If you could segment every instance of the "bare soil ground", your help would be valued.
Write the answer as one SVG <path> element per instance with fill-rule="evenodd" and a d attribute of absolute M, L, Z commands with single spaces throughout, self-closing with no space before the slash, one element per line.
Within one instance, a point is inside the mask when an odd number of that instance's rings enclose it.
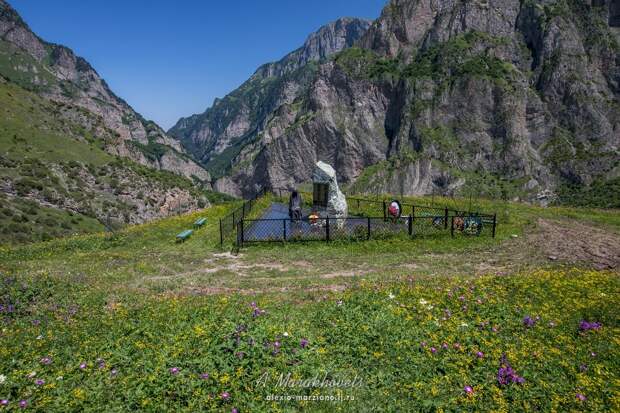
<path fill-rule="evenodd" d="M 539 232 L 532 234 L 531 239 L 552 259 L 573 263 L 583 263 L 590 264 L 597 269 L 615 269 L 620 268 L 620 235 L 575 221 L 555 221 L 539 219 L 538 224 Z"/>
<path fill-rule="evenodd" d="M 249 252 L 238 254 L 223 253 L 210 255 L 199 265 L 189 271 L 171 271 L 142 279 L 153 287 L 166 285 L 166 290 L 182 294 L 199 295 L 224 294 L 228 293 L 255 294 L 281 292 L 312 292 L 341 291 L 363 280 L 376 281 L 404 280 L 414 275 L 451 276 L 507 275 L 536 267 L 570 264 L 602 270 L 607 269 L 615 270 L 620 268 L 620 237 L 617 233 L 573 220 L 550 220 L 541 218 L 527 230 L 524 237 L 512 237 L 489 249 L 460 253 L 375 254 L 372 258 L 365 255 L 349 256 L 345 253 L 330 260 L 302 260 L 295 256 Z"/>

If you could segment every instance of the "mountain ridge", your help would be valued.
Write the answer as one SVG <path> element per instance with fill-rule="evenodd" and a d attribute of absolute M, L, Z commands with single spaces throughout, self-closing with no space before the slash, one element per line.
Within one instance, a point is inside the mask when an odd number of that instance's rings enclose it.
<path fill-rule="evenodd" d="M 50 99 L 67 104 L 73 104 L 101 117 L 103 124 L 100 131 L 101 135 L 111 131 L 107 150 L 113 154 L 129 158 L 146 166 L 167 170 L 189 177 L 193 175 L 207 182 L 211 179 L 208 174 L 186 154 L 176 140 L 169 138 L 157 124 L 142 117 L 127 102 L 116 95 L 87 60 L 75 54 L 69 47 L 45 41 L 35 34 L 17 12 L 4 0 L 0 0 L 0 40 L 6 43 L 5 48 L 12 46 L 20 50 L 5 50 L 8 54 L 18 55 L 22 50 L 28 56 L 20 56 L 23 60 L 30 56 L 35 60 L 18 66 L 12 71 L 17 79 L 25 79 L 19 85 Z M 141 146 L 150 144 L 168 147 L 160 159 L 150 159 Z"/>
<path fill-rule="evenodd" d="M 186 149 L 209 166 L 209 157 L 205 157 L 205 153 L 211 151 L 220 156 L 226 148 L 233 147 L 254 131 L 260 131 L 264 126 L 271 111 L 286 102 L 292 103 L 299 89 L 303 89 L 314 74 L 313 65 L 317 62 L 330 56 L 334 53 L 352 45 L 365 31 L 371 25 L 368 20 L 347 17 L 336 20 L 323 26 L 308 36 L 303 45 L 278 61 L 261 65 L 247 81 L 234 91 L 221 99 L 216 99 L 213 105 L 201 114 L 196 114 L 186 118 L 182 118 L 167 133 L 178 138 Z M 219 118 L 226 118 L 237 123 L 234 128 L 223 128 Z M 240 106 L 234 104 L 240 100 L 246 103 Z M 260 89 L 259 95 L 254 93 Z"/>
<path fill-rule="evenodd" d="M 5 0 L 0 0 L 0 243 L 37 241 L 82 232 L 113 230 L 125 224 L 138 223 L 208 206 L 211 200 L 227 199 L 210 191 L 210 175 L 188 155 L 177 141 L 168 137 L 156 123 L 146 120 L 126 102 L 116 95 L 90 64 L 67 47 L 43 41 Z"/>
<path fill-rule="evenodd" d="M 620 136 L 618 30 L 614 25 L 612 1 L 549 0 L 542 3 L 529 0 L 478 0 L 466 3 L 447 0 L 391 0 L 378 18 L 354 45 L 313 66 L 311 79 L 304 83 L 287 83 L 295 98 L 286 99 L 286 90 L 268 99 L 283 103 L 270 109 L 263 129 L 251 131 L 240 141 L 220 140 L 198 148 L 199 160 L 220 156 L 225 172 L 215 176 L 215 187 L 225 192 L 247 195 L 264 186 L 294 186 L 310 179 L 313 163 L 323 159 L 336 167 L 339 179 L 356 191 L 367 192 L 467 194 L 475 189 L 480 196 L 498 196 L 548 202 L 575 195 L 574 189 L 601 186 L 618 178 Z M 235 119 L 214 116 L 211 122 L 233 131 L 242 124 Z M 267 89 L 258 84 L 254 97 Z M 226 113 L 231 104 L 219 108 L 219 113 Z"/>

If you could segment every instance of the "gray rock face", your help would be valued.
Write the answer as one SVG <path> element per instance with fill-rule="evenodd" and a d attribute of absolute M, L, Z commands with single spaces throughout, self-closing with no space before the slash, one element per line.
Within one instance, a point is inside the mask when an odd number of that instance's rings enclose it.
<path fill-rule="evenodd" d="M 609 26 L 615 13 L 614 2 L 567 0 L 480 0 L 463 2 L 454 0 L 392 0 L 356 45 L 323 62 L 298 68 L 307 76 L 279 79 L 278 88 L 268 83 L 252 83 L 251 101 L 243 94 L 234 94 L 238 107 L 261 107 L 261 122 L 247 129 L 243 110 L 233 111 L 233 105 L 220 100 L 209 113 L 209 125 L 223 125 L 227 131 L 244 131 L 241 138 L 231 139 L 209 127 L 192 129 L 184 146 L 197 151 L 202 160 L 220 160 L 228 191 L 250 195 L 260 186 L 283 187 L 309 181 L 318 159 L 333 165 L 341 182 L 360 192 L 391 192 L 407 194 L 450 193 L 482 188 L 490 193 L 534 199 L 541 190 L 553 192 L 566 183 L 585 186 L 614 176 L 620 163 L 620 61 L 617 29 Z"/>
<path fill-rule="evenodd" d="M 170 129 L 169 134 L 179 139 L 185 148 L 198 159 L 207 164 L 217 177 L 224 175 L 230 168 L 230 159 L 240 155 L 240 148 L 264 133 L 267 141 L 269 132 L 279 134 L 285 131 L 272 131 L 270 123 L 275 112 L 290 112 L 290 107 L 297 108 L 300 104 L 299 97 L 304 94 L 316 75 L 317 63 L 350 46 L 361 37 L 370 25 L 369 21 L 359 19 L 343 18 L 320 28 L 317 32 L 310 35 L 303 46 L 278 61 L 261 66 L 248 81 L 223 99 L 216 99 L 212 107 L 202 114 L 180 119 L 176 125 Z"/>
<path fill-rule="evenodd" d="M 337 218 L 346 218 L 348 214 L 348 208 L 346 198 L 339 188 L 336 175 L 336 171 L 328 164 L 321 161 L 316 163 L 312 178 L 313 183 L 328 185 L 327 202 L 326 214 L 330 217 Z M 344 224 L 343 221 L 338 224 Z"/>
<path fill-rule="evenodd" d="M 13 8 L 4 0 L 0 0 L 0 59 L 6 62 L 0 71 L 1 76 L 52 101 L 65 105 L 66 110 L 59 114 L 72 122 L 84 125 L 87 130 L 92 130 L 96 136 L 105 138 L 108 152 L 124 156 L 150 167 L 168 170 L 188 177 L 195 176 L 210 180 L 208 173 L 198 164 L 182 154 L 183 150 L 179 142 L 167 136 L 163 130 L 154 123 L 146 120 L 125 102 L 113 93 L 105 82 L 86 60 L 75 55 L 69 48 L 59 45 L 47 43 L 34 34 Z M 145 156 L 156 145 L 159 152 L 165 152 L 165 160 Z"/>
<path fill-rule="evenodd" d="M 354 18 L 341 18 L 320 28 L 318 31 L 313 33 L 308 37 L 303 46 L 289 54 L 277 62 L 265 64 L 258 69 L 254 75 L 256 77 L 266 78 L 271 77 L 280 77 L 286 74 L 291 73 L 311 62 L 323 60 L 338 52 L 354 45 L 355 42 L 360 39 L 370 26 L 370 21 Z"/>

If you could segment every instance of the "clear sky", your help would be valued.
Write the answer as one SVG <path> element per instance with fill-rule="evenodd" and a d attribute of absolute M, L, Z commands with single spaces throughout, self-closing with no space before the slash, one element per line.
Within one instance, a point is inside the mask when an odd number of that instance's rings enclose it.
<path fill-rule="evenodd" d="M 37 34 L 45 40 L 66 45 L 88 60 L 114 91 L 148 119 L 154 120 L 167 130 L 181 117 L 202 112 L 211 105 L 215 97 L 222 97 L 245 81 L 259 65 L 279 58 L 300 46 L 308 35 L 323 25 L 340 17 L 359 17 L 373 19 L 377 17 L 387 0 L 179 0 L 8 0 Z"/>

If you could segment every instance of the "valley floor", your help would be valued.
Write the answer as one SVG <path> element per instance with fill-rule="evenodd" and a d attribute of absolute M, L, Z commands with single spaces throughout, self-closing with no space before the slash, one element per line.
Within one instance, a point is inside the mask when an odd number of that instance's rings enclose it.
<path fill-rule="evenodd" d="M 235 253 L 219 247 L 218 220 L 231 208 L 219 205 L 196 214 L 180 216 L 130 228 L 119 233 L 80 236 L 15 248 L 0 248 L 0 400 L 7 400 L 6 409 L 18 411 L 20 401 L 38 411 L 297 411 L 553 411 L 619 411 L 620 306 L 620 213 L 609 211 L 560 208 L 542 209 L 512 203 L 484 202 L 479 207 L 499 212 L 498 238 L 389 240 L 354 243 L 275 244 L 249 247 Z M 190 226 L 198 216 L 207 216 L 208 224 L 182 245 L 173 243 L 175 234 Z M 315 382 L 305 386 L 295 380 L 315 379 L 357 380 L 354 386 L 322 387 Z M 336 395 L 338 401 L 310 400 Z M 272 400 L 274 396 L 294 396 L 292 400 Z M 291 379 L 285 387 L 280 379 L 291 373 Z"/>

